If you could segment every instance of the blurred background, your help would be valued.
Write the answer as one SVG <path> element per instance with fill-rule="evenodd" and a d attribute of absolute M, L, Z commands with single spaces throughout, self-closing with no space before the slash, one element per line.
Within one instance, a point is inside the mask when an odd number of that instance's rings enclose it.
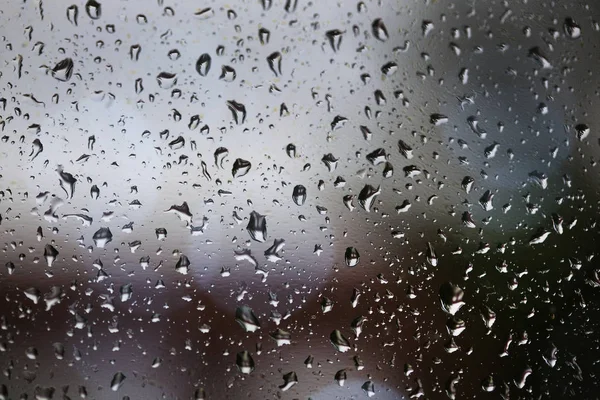
<path fill-rule="evenodd" d="M 2 52 L 0 68 L 0 216 L 2 252 L 0 266 L 0 399 L 355 399 L 371 397 L 378 399 L 596 399 L 599 362 L 597 240 L 599 144 L 595 111 L 599 106 L 599 7 L 595 2 L 429 1 L 339 1 L 273 0 L 228 2 L 90 0 L 71 2 L 15 1 L 0 10 Z"/>

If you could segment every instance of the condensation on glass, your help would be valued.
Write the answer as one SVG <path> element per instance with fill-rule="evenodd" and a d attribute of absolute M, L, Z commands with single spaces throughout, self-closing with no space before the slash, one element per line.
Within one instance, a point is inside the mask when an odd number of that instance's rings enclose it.
<path fill-rule="evenodd" d="M 600 272 L 597 267 L 598 142 L 600 7 L 596 2 L 478 1 L 330 1 L 285 0 L 209 1 L 7 1 L 0 13 L 0 229 L 0 399 L 363 399 L 593 399 L 598 375 Z"/>

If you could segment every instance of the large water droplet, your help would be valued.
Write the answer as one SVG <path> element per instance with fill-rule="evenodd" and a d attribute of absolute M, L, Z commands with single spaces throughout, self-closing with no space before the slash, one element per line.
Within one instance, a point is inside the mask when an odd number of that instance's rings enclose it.
<path fill-rule="evenodd" d="M 85 9 L 87 14 L 91 19 L 96 20 L 100 18 L 101 17 L 102 9 L 101 5 L 98 1 L 94 0 L 88 0 L 85 5 Z"/>
<path fill-rule="evenodd" d="M 267 58 L 268 63 L 269 67 L 273 73 L 277 76 L 281 75 L 282 71 L 281 73 L 282 56 L 280 52 L 275 52 L 270 55 Z"/>
<path fill-rule="evenodd" d="M 296 205 L 301 206 L 304 204 L 307 196 L 306 189 L 303 185 L 296 185 L 293 190 L 292 197 L 293 200 Z"/>
<path fill-rule="evenodd" d="M 563 26 L 564 31 L 566 36 L 571 39 L 576 39 L 580 38 L 581 34 L 581 28 L 573 19 L 569 17 L 565 19 Z"/>
<path fill-rule="evenodd" d="M 53 77 L 58 80 L 64 82 L 69 81 L 73 73 L 74 64 L 72 58 L 65 58 L 59 62 L 52 68 L 51 72 Z"/>
<path fill-rule="evenodd" d="M 255 364 L 254 360 L 248 351 L 243 351 L 236 354 L 236 364 L 239 370 L 243 374 L 250 374 L 255 368 Z"/>
<path fill-rule="evenodd" d="M 112 241 L 113 236 L 112 233 L 109 228 L 105 227 L 103 227 L 99 229 L 94 233 L 92 238 L 97 248 L 104 248 L 108 243 Z"/>
<path fill-rule="evenodd" d="M 334 330 L 330 335 L 330 340 L 332 344 L 335 348 L 338 351 L 343 353 L 349 350 L 350 350 L 351 347 L 349 342 L 343 335 L 339 330 Z"/>
<path fill-rule="evenodd" d="M 200 75 L 204 77 L 207 76 L 208 72 L 210 71 L 211 65 L 211 58 L 209 54 L 205 53 L 198 58 L 198 59 L 195 66 L 196 70 Z"/>
<path fill-rule="evenodd" d="M 242 307 L 237 307 L 236 311 L 235 320 L 243 327 L 246 332 L 253 332 L 260 328 L 260 324 L 258 319 L 251 308 L 248 306 L 240 306 Z"/>
<path fill-rule="evenodd" d="M 110 386 L 112 391 L 118 391 L 122 386 L 126 378 L 126 377 L 122 372 L 119 372 L 115 373 L 111 381 Z"/>
<path fill-rule="evenodd" d="M 382 19 L 378 18 L 373 21 L 372 26 L 372 30 L 373 34 L 378 40 L 382 41 L 386 41 L 389 37 L 387 29 Z"/>
<path fill-rule="evenodd" d="M 359 253 L 357 249 L 353 247 L 347 247 L 346 251 L 345 252 L 345 261 L 347 266 L 352 267 L 356 266 L 359 262 L 360 257 Z"/>
<path fill-rule="evenodd" d="M 249 234 L 253 240 L 260 242 L 265 242 L 267 234 L 267 227 L 266 216 L 262 215 L 255 211 L 251 211 L 250 218 L 247 227 L 246 227 Z"/>
<path fill-rule="evenodd" d="M 78 5 L 72 5 L 66 8 L 66 15 L 69 22 L 76 26 L 77 26 L 78 22 L 78 18 L 79 10 L 77 6 Z"/>

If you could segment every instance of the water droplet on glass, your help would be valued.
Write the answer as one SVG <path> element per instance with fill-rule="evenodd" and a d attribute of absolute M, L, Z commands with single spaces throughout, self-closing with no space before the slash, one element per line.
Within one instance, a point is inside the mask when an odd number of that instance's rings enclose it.
<path fill-rule="evenodd" d="M 372 205 L 377 197 L 381 192 L 380 185 L 376 188 L 369 184 L 366 184 L 360 192 L 358 196 L 358 200 L 360 205 L 365 211 L 370 212 Z"/>
<path fill-rule="evenodd" d="M 288 390 L 296 384 L 298 383 L 298 378 L 296 373 L 294 372 L 290 372 L 288 373 L 283 375 L 283 377 L 284 383 L 278 387 L 283 391 L 287 391 Z"/>
<path fill-rule="evenodd" d="M 343 335 L 339 330 L 334 330 L 330 335 L 330 340 L 332 344 L 336 350 L 343 353 L 349 350 L 350 350 L 351 347 L 349 342 Z"/>
<path fill-rule="evenodd" d="M 288 156 L 289 157 L 293 159 L 294 158 L 296 158 L 296 146 L 293 144 L 291 143 L 286 146 L 286 152 Z"/>
<path fill-rule="evenodd" d="M 59 175 L 59 183 L 61 187 L 65 192 L 68 198 L 72 198 L 75 192 L 75 188 L 77 180 L 72 174 L 68 173 L 63 170 L 62 166 L 58 166 L 57 171 Z"/>
<path fill-rule="evenodd" d="M 139 56 L 141 52 L 142 48 L 139 44 L 135 44 L 130 47 L 130 56 L 131 60 L 136 61 L 140 60 L 139 59 Z"/>
<path fill-rule="evenodd" d="M 229 100 L 228 102 L 227 100 L 227 105 L 232 114 L 233 119 L 236 124 L 242 124 L 245 122 L 247 113 L 246 112 L 246 108 L 243 103 L 239 103 L 233 100 Z"/>
<path fill-rule="evenodd" d="M 586 139 L 590 132 L 590 127 L 586 124 L 579 124 L 575 126 L 575 131 L 577 139 L 581 141 Z"/>
<path fill-rule="evenodd" d="M 336 52 L 339 50 L 341 45 L 343 36 L 343 32 L 337 29 L 333 29 L 326 32 L 326 36 L 333 50 Z"/>
<path fill-rule="evenodd" d="M 464 294 L 463 290 L 459 286 L 455 285 L 450 282 L 446 282 L 440 287 L 439 294 L 440 300 L 442 305 L 442 309 L 446 312 L 451 315 L 455 315 L 465 303 L 462 301 Z"/>
<path fill-rule="evenodd" d="M 267 226 L 266 217 L 260 214 L 255 211 L 252 211 L 248 224 L 246 228 L 249 234 L 253 240 L 260 242 L 265 242 L 267 234 Z"/>
<path fill-rule="evenodd" d="M 543 53 L 539 47 L 534 47 L 529 50 L 529 57 L 533 59 L 541 68 L 546 69 L 551 69 L 552 65 L 545 54 Z"/>
<path fill-rule="evenodd" d="M 372 26 L 372 30 L 373 34 L 378 40 L 382 41 L 386 41 L 389 37 L 387 29 L 382 19 L 378 18 L 373 21 Z"/>
<path fill-rule="evenodd" d="M 263 27 L 261 28 L 260 28 L 258 32 L 260 43 L 263 45 L 268 44 L 270 39 L 270 31 L 267 29 Z"/>
<path fill-rule="evenodd" d="M 233 82 L 236 78 L 236 73 L 235 69 L 227 65 L 223 65 L 221 68 L 221 73 L 219 77 L 219 79 L 224 81 L 227 82 Z"/>
<path fill-rule="evenodd" d="M 118 372 L 116 373 L 115 373 L 112 379 L 110 384 L 111 390 L 116 392 L 117 391 L 121 388 L 126 378 L 126 377 L 122 372 Z"/>
<path fill-rule="evenodd" d="M 164 72 L 160 72 L 157 76 L 156 79 L 158 84 L 160 88 L 166 89 L 170 89 L 177 84 L 177 75 L 173 73 Z"/>
<path fill-rule="evenodd" d="M 345 252 L 345 261 L 347 266 L 352 267 L 356 266 L 358 264 L 360 257 L 359 253 L 357 249 L 353 247 L 348 247 Z"/>
<path fill-rule="evenodd" d="M 291 334 L 288 332 L 278 328 L 277 330 L 271 333 L 270 332 L 270 337 L 275 340 L 276 343 L 278 347 L 291 344 Z"/>
<path fill-rule="evenodd" d="M 187 202 L 184 202 L 180 205 L 172 205 L 169 209 L 164 212 L 167 213 L 172 213 L 177 215 L 180 220 L 184 221 L 188 224 L 190 224 L 192 220 L 192 213 L 191 213 L 188 205 Z"/>
<path fill-rule="evenodd" d="M 101 5 L 98 1 L 94 0 L 88 0 L 85 5 L 85 9 L 87 14 L 91 19 L 96 20 L 100 18 L 102 9 L 101 10 Z"/>
<path fill-rule="evenodd" d="M 175 269 L 175 271 L 179 273 L 184 275 L 188 274 L 190 269 L 191 263 L 187 256 L 183 255 L 180 255 L 180 257 L 176 264 Z"/>
<path fill-rule="evenodd" d="M 330 152 L 322 157 L 322 161 L 326 166 L 329 172 L 333 172 L 337 167 L 337 166 L 339 159 L 334 156 Z"/>
<path fill-rule="evenodd" d="M 247 306 L 240 306 L 236 310 L 235 320 L 243 327 L 246 332 L 253 332 L 260 328 L 260 324 L 258 319 L 251 308 Z"/>
<path fill-rule="evenodd" d="M 255 363 L 252 357 L 248 351 L 243 351 L 236 354 L 236 364 L 239 370 L 243 374 L 250 374 L 255 368 Z"/>
<path fill-rule="evenodd" d="M 293 190 L 292 198 L 295 204 L 299 206 L 302 206 L 305 202 L 307 196 L 306 192 L 306 188 L 302 185 L 296 185 Z"/>
<path fill-rule="evenodd" d="M 223 163 L 228 156 L 229 152 L 227 148 L 223 147 L 220 147 L 215 150 L 214 155 L 215 165 L 219 168 L 223 169 L 224 168 Z"/>
<path fill-rule="evenodd" d="M 43 145 L 39 139 L 35 139 L 32 144 L 32 148 L 29 157 L 31 157 L 31 161 L 33 161 L 44 149 Z"/>
<path fill-rule="evenodd" d="M 387 158 L 385 150 L 383 148 L 379 148 L 366 155 L 366 159 L 372 164 L 376 166 L 382 163 L 386 162 Z"/>
<path fill-rule="evenodd" d="M 281 75 L 282 71 L 281 73 L 282 56 L 280 52 L 275 52 L 273 53 L 267 57 L 267 60 L 269 67 L 273 73 L 277 76 Z"/>
<path fill-rule="evenodd" d="M 363 391 L 365 391 L 368 397 L 373 397 L 375 394 L 375 387 L 373 382 L 369 380 L 369 381 L 364 382 L 362 386 L 361 387 Z"/>
<path fill-rule="evenodd" d="M 92 238 L 97 248 L 104 248 L 106 244 L 107 244 L 112 241 L 113 236 L 109 228 L 105 227 L 103 227 L 99 229 L 94 233 Z"/>
<path fill-rule="evenodd" d="M 65 58 L 56 64 L 52 70 L 52 76 L 56 79 L 60 81 L 66 82 L 71 78 L 73 71 L 74 64 L 72 58 Z"/>
<path fill-rule="evenodd" d="M 566 36 L 571 39 L 576 39 L 580 38 L 581 34 L 581 29 L 579 25 L 571 18 L 569 18 L 569 17 L 565 19 L 563 26 L 564 31 Z"/>
<path fill-rule="evenodd" d="M 78 22 L 78 17 L 79 11 L 77 5 L 72 5 L 66 8 L 66 15 L 69 22 L 76 26 L 77 26 Z"/>
<path fill-rule="evenodd" d="M 449 119 L 446 115 L 441 114 L 437 113 L 433 113 L 435 114 L 431 114 L 430 119 L 431 124 L 436 125 L 434 126 L 439 126 L 447 123 Z"/>
<path fill-rule="evenodd" d="M 438 265 L 438 258 L 432 244 L 429 242 L 427 242 L 427 246 L 426 257 L 428 263 L 434 267 Z"/>
<path fill-rule="evenodd" d="M 210 71 L 211 65 L 211 58 L 209 54 L 205 53 L 198 58 L 198 59 L 195 66 L 196 70 L 200 75 L 204 77 L 207 76 L 208 72 Z"/>
<path fill-rule="evenodd" d="M 251 164 L 249 161 L 239 158 L 234 161 L 232 169 L 232 175 L 235 179 L 236 178 L 242 177 L 249 173 L 249 172 L 251 168 Z"/>

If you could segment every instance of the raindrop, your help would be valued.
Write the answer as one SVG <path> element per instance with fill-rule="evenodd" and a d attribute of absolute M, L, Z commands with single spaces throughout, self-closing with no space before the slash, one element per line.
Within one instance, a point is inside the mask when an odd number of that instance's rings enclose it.
<path fill-rule="evenodd" d="M 224 64 L 221 68 L 221 74 L 218 79 L 225 81 L 226 82 L 233 82 L 236 78 L 236 73 L 235 69 L 229 66 L 225 65 Z"/>
<path fill-rule="evenodd" d="M 289 157 L 293 159 L 294 158 L 296 158 L 296 146 L 293 144 L 291 143 L 286 146 L 286 152 L 288 156 Z"/>
<path fill-rule="evenodd" d="M 360 205 L 365 211 L 369 212 L 371 211 L 371 207 L 374 202 L 376 198 L 381 192 L 380 185 L 375 189 L 372 185 L 366 184 L 360 192 L 358 196 L 358 200 Z"/>
<path fill-rule="evenodd" d="M 100 18 L 102 9 L 101 10 L 101 5 L 98 1 L 94 0 L 88 0 L 86 4 L 85 5 L 85 9 L 87 14 L 91 19 L 96 20 Z"/>
<path fill-rule="evenodd" d="M 579 25 L 571 18 L 566 18 L 563 25 L 563 28 L 566 36 L 571 39 L 576 39 L 580 38 L 581 34 L 581 29 Z"/>
<path fill-rule="evenodd" d="M 298 378 L 296 373 L 294 372 L 290 372 L 282 376 L 283 377 L 284 383 L 278 387 L 283 391 L 287 391 L 288 390 L 296 384 L 298 383 Z"/>
<path fill-rule="evenodd" d="M 292 198 L 295 204 L 299 206 L 302 206 L 305 202 L 307 196 L 306 192 L 306 188 L 302 185 L 296 185 L 293 190 Z"/>
<path fill-rule="evenodd" d="M 270 39 L 270 31 L 267 29 L 263 27 L 261 28 L 260 28 L 258 32 L 260 43 L 263 45 L 268 44 Z"/>
<path fill-rule="evenodd" d="M 255 368 L 255 363 L 253 359 L 248 351 L 243 351 L 236 354 L 236 364 L 239 370 L 243 374 L 250 374 Z"/>
<path fill-rule="evenodd" d="M 204 77 L 207 76 L 208 72 L 210 71 L 211 65 L 211 58 L 209 54 L 205 53 L 198 58 L 198 59 L 195 66 L 196 70 L 200 75 Z"/>
<path fill-rule="evenodd" d="M 370 380 L 365 382 L 364 383 L 361 387 L 363 391 L 365 391 L 368 397 L 373 397 L 375 394 L 375 390 L 374 383 Z"/>
<path fill-rule="evenodd" d="M 251 164 L 249 161 L 239 158 L 235 160 L 233 164 L 232 171 L 233 178 L 237 178 L 245 176 L 249 172 L 251 168 Z"/>
<path fill-rule="evenodd" d="M 236 311 L 235 320 L 243 327 L 246 332 L 254 332 L 261 327 L 258 319 L 251 308 L 247 306 L 240 306 L 242 307 L 237 307 Z"/>
<path fill-rule="evenodd" d="M 575 131 L 577 139 L 581 141 L 585 140 L 589 134 L 590 133 L 590 129 L 588 125 L 584 124 L 579 124 L 575 126 Z"/>
<path fill-rule="evenodd" d="M 265 242 L 267 235 L 267 228 L 266 217 L 260 214 L 255 211 L 252 211 L 248 224 L 246 228 L 251 238 L 256 241 L 261 242 Z"/>
<path fill-rule="evenodd" d="M 121 387 L 125 381 L 126 377 L 122 372 L 116 372 L 112 379 L 110 386 L 112 391 L 118 391 Z"/>
<path fill-rule="evenodd" d="M 66 82 L 71 78 L 73 71 L 74 64 L 72 58 L 65 58 L 56 64 L 52 70 L 52 76 L 56 79 L 60 81 Z"/>
<path fill-rule="evenodd" d="M 79 11 L 77 5 L 72 5 L 66 8 L 66 15 L 69 22 L 76 26 L 77 26 L 78 22 L 78 17 Z"/>
<path fill-rule="evenodd" d="M 337 167 L 337 166 L 339 159 L 334 156 L 330 152 L 322 157 L 322 161 L 326 166 L 329 172 L 333 172 Z"/>
<path fill-rule="evenodd" d="M 228 102 L 227 100 L 227 105 L 232 114 L 235 123 L 239 125 L 244 123 L 247 115 L 246 108 L 243 103 L 239 103 L 233 100 L 229 100 Z"/>
<path fill-rule="evenodd" d="M 156 79 L 158 84 L 160 88 L 166 89 L 170 89 L 177 84 L 177 75 L 173 73 L 164 72 L 160 72 L 157 76 Z"/>
<path fill-rule="evenodd" d="M 180 257 L 176 264 L 175 269 L 175 271 L 179 273 L 184 275 L 188 274 L 190 269 L 191 263 L 187 256 L 183 255 L 180 255 Z"/>
<path fill-rule="evenodd" d="M 281 75 L 282 71 L 281 73 L 282 56 L 280 52 L 275 52 L 273 53 L 267 57 L 267 60 L 269 67 L 273 73 L 277 76 Z"/>
<path fill-rule="evenodd" d="M 31 161 L 33 161 L 44 149 L 43 145 L 39 139 L 35 139 L 32 144 L 32 149 L 29 155 L 30 158 L 31 156 Z"/>
<path fill-rule="evenodd" d="M 139 44 L 135 44 L 130 47 L 130 56 L 131 60 L 136 61 L 140 60 L 139 59 L 139 56 L 141 52 L 142 49 L 140 45 Z"/>
<path fill-rule="evenodd" d="M 355 267 L 359 262 L 360 257 L 359 253 L 357 249 L 353 247 L 348 247 L 345 252 L 345 261 L 347 266 L 351 267 Z"/>
<path fill-rule="evenodd" d="M 378 18 L 373 21 L 372 26 L 372 30 L 373 34 L 378 40 L 382 41 L 386 41 L 389 37 L 387 29 L 382 19 Z"/>
<path fill-rule="evenodd" d="M 347 351 L 351 348 L 349 341 L 345 338 L 339 330 L 334 330 L 330 335 L 330 340 L 332 344 L 336 350 L 343 353 Z"/>
<path fill-rule="evenodd" d="M 103 227 L 99 229 L 94 233 L 92 238 L 97 248 L 104 248 L 106 244 L 107 244 L 112 241 L 113 236 L 109 228 L 105 227 Z"/>
<path fill-rule="evenodd" d="M 333 29 L 326 32 L 326 36 L 333 50 L 336 52 L 339 50 L 341 45 L 343 36 L 343 32 L 337 29 Z"/>

